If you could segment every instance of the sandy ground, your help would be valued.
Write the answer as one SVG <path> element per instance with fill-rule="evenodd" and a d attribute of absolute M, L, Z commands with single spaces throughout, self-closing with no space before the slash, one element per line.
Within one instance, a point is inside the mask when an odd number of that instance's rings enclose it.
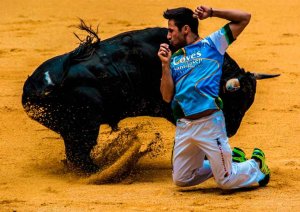
<path fill-rule="evenodd" d="M 66 171 L 61 161 L 64 157 L 64 146 L 60 136 L 28 118 L 21 105 L 21 98 L 23 83 L 39 64 L 52 57 L 73 50 L 79 43 L 72 33 L 77 30 L 71 26 L 79 23 L 78 16 L 94 26 L 100 24 L 100 37 L 104 39 L 121 32 L 155 26 L 166 26 L 166 22 L 162 17 L 162 12 L 167 8 L 182 6 L 193 8 L 199 4 L 195 1 L 176 1 L 113 0 L 101 1 L 55 0 L 46 1 L 38 0 L 1 0 L 0 5 L 0 158 L 0 211 L 168 211 L 207 211 L 211 210 L 224 211 L 238 210 L 249 211 L 300 211 L 300 149 L 299 145 L 300 135 L 300 99 L 299 95 L 300 85 L 299 71 L 300 43 L 300 2 L 293 0 L 271 0 L 267 1 L 247 0 L 242 1 L 234 0 L 225 2 L 220 0 L 201 1 L 204 4 L 219 7 L 244 9 L 252 14 L 251 24 L 228 51 L 242 67 L 251 71 L 282 74 L 279 78 L 258 82 L 256 100 L 246 115 L 238 132 L 231 140 L 231 145 L 242 147 L 249 156 L 255 146 L 265 150 L 272 173 L 271 180 L 267 187 L 246 189 L 226 192 L 218 189 L 213 179 L 194 187 L 183 189 L 177 188 L 172 184 L 170 159 L 174 128 L 171 124 L 160 118 L 141 117 L 122 120 L 121 126 L 134 126 L 139 123 L 147 123 L 139 135 L 146 139 L 158 131 L 161 135 L 165 154 L 155 158 L 147 156 L 141 160 L 133 174 L 121 183 L 98 185 L 87 184 L 85 178 Z M 202 37 L 222 26 L 224 21 L 213 18 L 201 22 L 200 30 Z M 110 129 L 106 126 L 102 126 L 101 140 L 111 139 Z"/>

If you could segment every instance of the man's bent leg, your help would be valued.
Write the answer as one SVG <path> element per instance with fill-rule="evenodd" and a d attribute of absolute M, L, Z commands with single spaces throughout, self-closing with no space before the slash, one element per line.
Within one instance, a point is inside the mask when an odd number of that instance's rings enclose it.
<path fill-rule="evenodd" d="M 173 179 L 174 183 L 178 186 L 191 186 L 196 185 L 212 177 L 212 173 L 209 162 L 210 161 L 204 160 L 205 155 L 203 151 L 196 145 L 194 140 L 190 138 L 190 130 L 189 123 L 182 122 L 178 121 L 181 123 L 177 123 L 175 142 L 174 146 L 173 159 Z"/>
<path fill-rule="evenodd" d="M 232 163 L 232 153 L 225 130 L 225 126 L 223 114 L 214 118 L 211 123 L 212 135 L 210 141 L 206 142 L 202 147 L 210 162 L 212 171 L 215 179 L 219 186 L 224 189 L 233 189 L 237 188 L 246 187 L 258 183 L 264 176 L 260 170 L 257 163 L 253 160 L 249 160 L 241 163 Z"/>

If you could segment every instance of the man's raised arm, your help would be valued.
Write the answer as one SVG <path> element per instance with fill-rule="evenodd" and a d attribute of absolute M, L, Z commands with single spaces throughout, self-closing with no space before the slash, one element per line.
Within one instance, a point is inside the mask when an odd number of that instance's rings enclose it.
<path fill-rule="evenodd" d="M 197 17 L 201 20 L 205 19 L 209 17 L 216 17 L 228 20 L 230 21 L 229 26 L 233 36 L 235 40 L 248 24 L 251 18 L 251 14 L 248 13 L 243 11 L 237 10 L 230 10 L 220 9 L 204 6 L 198 6 L 195 10 L 195 16 Z"/>

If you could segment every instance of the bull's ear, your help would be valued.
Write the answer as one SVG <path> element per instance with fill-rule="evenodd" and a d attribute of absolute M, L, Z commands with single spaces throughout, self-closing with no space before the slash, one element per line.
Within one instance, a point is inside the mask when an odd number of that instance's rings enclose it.
<path fill-rule="evenodd" d="M 125 35 L 122 39 L 122 43 L 127 46 L 130 47 L 134 46 L 133 45 L 133 40 L 131 36 L 127 35 Z"/>

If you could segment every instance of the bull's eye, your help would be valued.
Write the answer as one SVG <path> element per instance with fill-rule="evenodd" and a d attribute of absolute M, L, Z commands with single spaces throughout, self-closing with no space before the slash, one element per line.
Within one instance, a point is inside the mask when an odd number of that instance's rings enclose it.
<path fill-rule="evenodd" d="M 44 92 L 45 97 L 46 96 L 50 94 L 50 91 L 45 91 L 47 92 Z"/>
<path fill-rule="evenodd" d="M 46 96 L 50 94 L 54 89 L 54 85 L 50 85 L 44 89 L 42 93 L 42 96 Z"/>

